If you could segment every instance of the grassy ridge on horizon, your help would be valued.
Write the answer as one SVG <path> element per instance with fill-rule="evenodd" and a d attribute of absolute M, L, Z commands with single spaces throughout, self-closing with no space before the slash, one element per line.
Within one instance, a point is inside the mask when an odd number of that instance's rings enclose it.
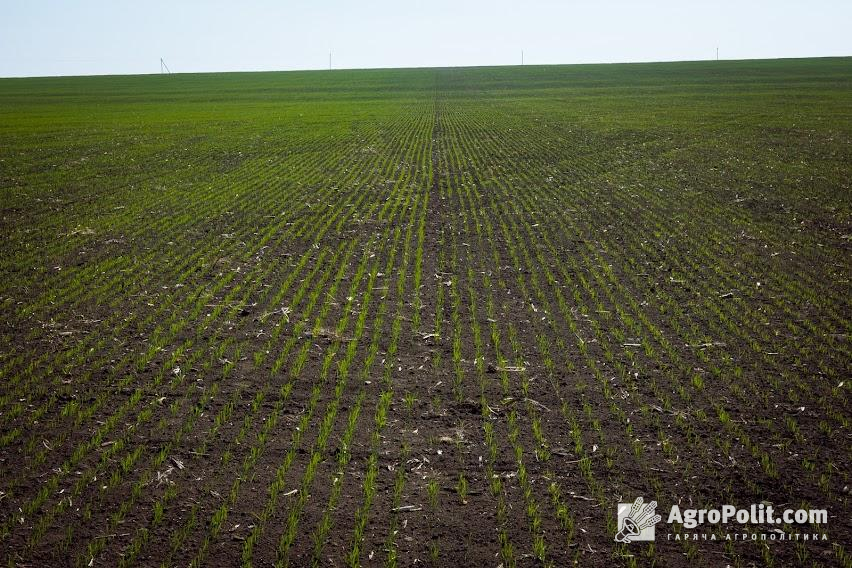
<path fill-rule="evenodd" d="M 554 90 L 617 89 L 645 88 L 671 92 L 712 86 L 723 91 L 734 86 L 761 86 L 779 90 L 818 87 L 831 91 L 848 86 L 852 72 L 852 57 L 796 59 L 587 64 L 441 68 L 423 68 L 199 73 L 13 78 L 0 78 L 0 100 L 9 111 L 17 104 L 49 103 L 59 96 L 75 102 L 139 101 L 151 98 L 163 102 L 173 102 L 175 96 L 211 102 L 225 100 L 229 94 L 238 93 L 245 98 L 264 100 L 276 95 L 285 95 L 291 100 L 307 96 L 312 100 L 338 97 L 349 98 L 395 98 L 404 93 L 419 93 L 431 87 L 435 74 L 457 79 L 452 92 L 498 95 L 506 89 L 517 95 L 538 95 Z"/>

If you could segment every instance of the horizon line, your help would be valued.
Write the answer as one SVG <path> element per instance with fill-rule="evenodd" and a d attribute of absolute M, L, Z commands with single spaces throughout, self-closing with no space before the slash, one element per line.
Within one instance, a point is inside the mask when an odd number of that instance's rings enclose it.
<path fill-rule="evenodd" d="M 287 73 L 312 72 L 357 71 L 451 69 L 466 69 L 520 67 L 552 67 L 626 65 L 640 65 L 674 63 L 711 63 L 734 62 L 794 60 L 817 59 L 839 59 L 852 58 L 851 55 L 832 55 L 754 58 L 685 59 L 632 61 L 609 61 L 566 63 L 503 64 L 497 65 L 455 65 L 445 66 L 435 65 L 413 66 L 316 68 L 278 69 L 221 70 L 215 71 L 178 71 L 167 73 L 153 71 L 149 73 L 103 73 L 64 75 L 22 75 L 0 76 L 0 80 L 105 77 L 143 77 L 161 75 L 198 75 L 252 73 Z"/>

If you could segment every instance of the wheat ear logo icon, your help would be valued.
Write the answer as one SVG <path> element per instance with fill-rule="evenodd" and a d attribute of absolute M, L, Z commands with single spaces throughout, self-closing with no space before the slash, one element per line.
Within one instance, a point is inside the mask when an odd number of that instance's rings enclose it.
<path fill-rule="evenodd" d="M 643 497 L 638 497 L 634 502 L 628 515 L 623 518 L 619 532 L 615 535 L 615 542 L 630 543 L 632 538 L 639 536 L 642 530 L 655 524 L 661 520 L 661 516 L 654 513 L 658 502 L 653 501 L 643 506 Z"/>

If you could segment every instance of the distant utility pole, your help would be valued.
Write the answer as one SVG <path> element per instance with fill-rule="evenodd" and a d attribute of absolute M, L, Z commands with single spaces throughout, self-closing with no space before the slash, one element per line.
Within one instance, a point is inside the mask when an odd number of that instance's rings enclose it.
<path fill-rule="evenodd" d="M 521 64 L 523 67 L 524 63 L 524 52 L 525 51 L 521 50 Z"/>
<path fill-rule="evenodd" d="M 170 74 L 171 73 L 168 67 L 165 63 L 163 59 L 164 58 L 160 58 L 161 70 L 161 74 L 166 73 Z"/>
<path fill-rule="evenodd" d="M 329 70 L 333 69 L 332 68 L 332 53 L 333 52 L 329 51 Z"/>
<path fill-rule="evenodd" d="M 719 49 L 717 46 L 716 51 L 716 59 L 718 62 L 719 58 Z"/>

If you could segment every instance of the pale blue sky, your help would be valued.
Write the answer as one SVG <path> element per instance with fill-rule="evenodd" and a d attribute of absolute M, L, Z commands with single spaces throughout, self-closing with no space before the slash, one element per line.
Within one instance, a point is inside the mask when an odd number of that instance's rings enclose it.
<path fill-rule="evenodd" d="M 332 50 L 334 68 L 494 65 L 519 64 L 522 48 L 527 64 L 711 59 L 718 45 L 723 59 L 852 55 L 852 2 L 847 0 L 775 1 L 601 0 L 596 1 L 550 0 L 456 0 L 348 2 L 329 0 L 295 2 L 259 0 L 226 1 L 214 0 L 0 0 L 0 76 L 159 73 L 159 57 L 163 57 L 173 72 L 312 69 L 328 68 L 328 50 Z"/>

